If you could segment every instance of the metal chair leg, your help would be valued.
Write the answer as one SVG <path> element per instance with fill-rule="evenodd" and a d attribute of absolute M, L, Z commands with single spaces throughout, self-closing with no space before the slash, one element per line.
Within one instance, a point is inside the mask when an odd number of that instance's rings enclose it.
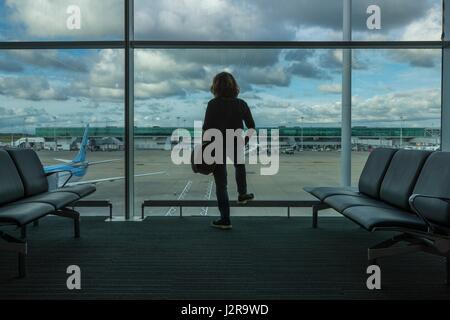
<path fill-rule="evenodd" d="M 79 216 L 75 218 L 74 219 L 74 237 L 76 238 L 80 238 L 80 220 Z"/>
<path fill-rule="evenodd" d="M 317 228 L 318 222 L 318 211 L 316 206 L 313 206 L 313 219 L 312 226 L 313 228 Z"/>
<path fill-rule="evenodd" d="M 319 204 L 317 205 L 313 205 L 312 208 L 313 213 L 312 220 L 312 226 L 313 228 L 317 228 L 318 226 L 318 213 L 321 209 L 322 210 L 329 208 L 328 205 L 324 204 Z"/>
<path fill-rule="evenodd" d="M 450 257 L 446 257 L 446 285 L 450 287 Z"/>
<path fill-rule="evenodd" d="M 21 227 L 21 239 L 26 239 L 27 237 L 27 226 L 25 225 Z"/>
<path fill-rule="evenodd" d="M 18 257 L 18 265 L 19 277 L 22 278 L 26 276 L 26 258 L 28 249 L 27 248 L 27 244 L 26 240 L 18 239 L 5 233 L 0 230 L 0 249 L 3 250 L 16 253 Z"/>
<path fill-rule="evenodd" d="M 18 262 L 19 278 L 25 278 L 26 276 L 26 254 L 24 253 L 18 253 Z"/>
<path fill-rule="evenodd" d="M 58 216 L 72 219 L 74 222 L 74 234 L 75 238 L 79 238 L 80 236 L 80 216 L 79 212 L 76 211 L 68 208 L 64 208 L 64 209 L 59 210 L 54 213 L 53 214 Z"/>
<path fill-rule="evenodd" d="M 368 260 L 368 266 L 376 265 L 380 265 L 378 263 L 378 259 L 370 259 L 372 260 Z"/>

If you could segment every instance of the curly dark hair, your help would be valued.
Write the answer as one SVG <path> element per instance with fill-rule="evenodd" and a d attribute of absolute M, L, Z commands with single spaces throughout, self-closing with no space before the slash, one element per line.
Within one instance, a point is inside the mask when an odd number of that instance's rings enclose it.
<path fill-rule="evenodd" d="M 231 98 L 235 98 L 239 95 L 240 89 L 233 75 L 227 72 L 221 72 L 214 77 L 213 82 L 210 89 L 212 94 L 216 97 Z"/>

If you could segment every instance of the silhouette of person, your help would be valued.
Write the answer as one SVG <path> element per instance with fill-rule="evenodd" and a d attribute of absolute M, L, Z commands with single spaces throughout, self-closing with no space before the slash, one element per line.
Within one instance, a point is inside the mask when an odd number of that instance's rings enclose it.
<path fill-rule="evenodd" d="M 231 142 L 226 140 L 226 133 L 227 129 L 244 129 L 243 123 L 249 129 L 255 129 L 255 124 L 250 109 L 245 101 L 238 98 L 239 92 L 239 87 L 233 75 L 227 72 L 221 72 L 214 77 L 211 88 L 211 93 L 215 96 L 208 103 L 203 125 L 203 131 L 210 129 L 217 129 L 222 133 L 224 150 L 223 151 L 224 157 L 222 163 L 217 163 L 213 172 L 216 188 L 216 195 L 221 218 L 212 222 L 212 226 L 221 229 L 231 229 L 229 199 L 227 189 L 227 171 L 226 158 L 232 156 L 235 169 L 235 176 L 238 192 L 238 202 L 244 204 L 253 199 L 255 195 L 247 193 L 247 187 L 245 163 L 238 158 L 238 154 L 242 154 L 243 150 L 238 149 L 239 144 L 236 136 L 232 142 L 234 150 L 233 154 L 226 146 Z"/>

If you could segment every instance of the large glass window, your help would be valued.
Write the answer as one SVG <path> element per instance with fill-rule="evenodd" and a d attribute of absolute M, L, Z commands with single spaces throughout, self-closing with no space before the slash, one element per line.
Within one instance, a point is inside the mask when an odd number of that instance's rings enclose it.
<path fill-rule="evenodd" d="M 118 0 L 37 0 L 0 0 L 0 41 L 49 41 L 62 40 L 66 41 L 77 40 L 122 40 L 124 36 L 124 0 Z"/>
<path fill-rule="evenodd" d="M 342 48 L 328 41 L 342 41 L 343 0 L 282 0 L 277 2 L 266 0 L 134 0 L 134 39 L 140 41 L 134 52 L 134 103 L 128 105 L 135 115 L 135 206 L 138 211 L 144 199 L 214 199 L 214 188 L 211 177 L 194 175 L 189 166 L 175 166 L 169 157 L 173 145 L 169 137 L 175 128 L 192 129 L 194 120 L 203 120 L 206 105 L 211 96 L 209 89 L 213 75 L 223 70 L 232 71 L 241 86 L 241 96 L 250 105 L 259 129 L 278 129 L 280 134 L 280 169 L 276 176 L 259 175 L 260 165 L 249 165 L 248 170 L 249 189 L 257 194 L 258 199 L 302 199 L 308 197 L 302 190 L 304 186 L 339 185 L 341 153 Z M 125 212 L 124 197 L 125 111 L 124 102 L 125 62 L 124 0 L 0 0 L 0 41 L 5 49 L 0 51 L 0 146 L 30 147 L 36 149 L 46 166 L 63 163 L 77 154 L 85 128 L 90 124 L 88 161 L 93 162 L 80 181 L 95 181 L 99 190 L 91 197 L 112 200 L 117 216 Z M 353 135 L 353 183 L 356 183 L 370 149 L 377 146 L 435 150 L 440 144 L 441 92 L 441 50 L 414 45 L 411 41 L 439 41 L 442 33 L 442 0 L 411 1 L 407 0 L 361 0 L 352 2 L 352 39 L 357 40 L 386 42 L 386 49 L 353 49 Z M 70 49 L 76 41 L 89 41 L 96 50 Z M 323 49 L 301 48 L 302 41 L 315 41 Z M 246 48 L 227 47 L 223 41 L 240 41 Z M 17 50 L 17 42 L 25 42 L 36 50 Z M 232 170 L 229 174 L 230 197 L 235 195 Z M 420 49 L 392 49 L 389 41 L 398 41 L 397 45 Z M 193 41 L 212 41 L 206 50 Z M 370 17 L 379 13 L 379 29 Z M 153 214 L 174 214 L 169 210 L 155 210 Z M 58 43 L 62 46 L 57 50 L 43 50 L 41 45 L 55 49 Z M 156 43 L 152 41 L 167 41 L 167 49 Z M 259 214 L 274 213 L 275 209 L 267 209 Z M 197 209 L 191 209 L 192 214 L 205 213 Z M 110 46 L 123 49 L 101 49 Z M 88 213 L 101 212 L 89 208 Z M 280 49 L 280 41 L 287 45 Z M 112 44 L 106 40 L 119 40 Z"/>
<path fill-rule="evenodd" d="M 136 177 L 136 201 L 138 209 L 143 200 L 160 199 L 175 200 L 181 197 L 186 200 L 208 199 L 214 178 L 193 173 L 190 165 L 173 165 L 171 158 L 171 134 L 177 128 L 193 129 L 195 121 L 203 121 L 207 103 L 213 97 L 209 90 L 213 78 L 216 73 L 227 70 L 234 74 L 241 88 L 240 97 L 249 104 L 258 129 L 279 129 L 280 141 L 280 161 L 278 173 L 270 176 L 262 175 L 260 169 L 261 165 L 247 165 L 249 190 L 256 193 L 259 200 L 294 200 L 308 195 L 302 193 L 302 186 L 339 185 L 340 133 L 340 100 L 341 62 L 342 54 L 340 50 L 216 49 L 168 49 L 164 50 L 135 50 L 135 120 L 136 174 L 165 172 L 157 175 Z M 231 167 L 229 173 L 230 198 L 238 197 Z M 202 209 L 184 209 L 185 213 L 200 214 Z M 154 214 L 168 212 L 167 210 L 154 210 Z M 210 199 L 215 199 L 214 187 Z M 247 215 L 252 209 L 245 209 Z"/>
<path fill-rule="evenodd" d="M 279 40 L 288 41 L 299 40 L 304 41 L 333 40 L 338 41 L 342 40 L 342 1 L 330 0 L 281 0 L 277 1 L 267 0 L 171 0 L 135 0 L 135 31 L 137 40 L 171 40 L 244 41 L 258 41 Z"/>
<path fill-rule="evenodd" d="M 5 50 L 0 52 L 0 145 L 19 148 L 31 148 L 36 150 L 47 172 L 62 168 L 69 164 L 78 169 L 68 183 L 73 184 L 85 183 L 89 181 L 97 184 L 97 191 L 89 199 L 111 199 L 114 207 L 114 214 L 123 216 L 124 206 L 124 152 L 123 135 L 124 111 L 123 88 L 123 50 Z M 83 135 L 87 129 L 87 155 L 70 164 L 76 158 L 83 144 Z M 79 209 L 83 213 L 106 215 L 105 209 L 92 209 L 87 210 Z M 123 177 L 109 181 L 104 179 Z"/>
<path fill-rule="evenodd" d="M 436 49 L 393 49 L 389 50 L 353 50 L 354 54 L 360 62 L 353 69 L 353 114 L 352 118 L 353 132 L 352 136 L 353 156 L 353 179 L 356 183 L 370 150 L 377 147 L 429 150 L 438 150 L 440 146 L 441 104 L 441 50 Z"/>

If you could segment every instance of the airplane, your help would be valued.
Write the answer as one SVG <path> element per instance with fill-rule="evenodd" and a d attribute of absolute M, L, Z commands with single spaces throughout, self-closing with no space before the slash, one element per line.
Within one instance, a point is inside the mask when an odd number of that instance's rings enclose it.
<path fill-rule="evenodd" d="M 97 184 L 103 182 L 111 182 L 125 179 L 125 176 L 110 177 L 91 180 L 82 180 L 86 174 L 90 166 L 95 165 L 119 161 L 122 159 L 113 159 L 91 162 L 92 161 L 87 161 L 86 156 L 89 139 L 88 133 L 89 129 L 89 123 L 85 129 L 79 151 L 73 160 L 60 159 L 54 159 L 64 164 L 50 165 L 44 167 L 44 171 L 46 174 L 58 172 L 57 177 L 57 181 L 53 182 L 59 187 L 66 186 L 71 186 L 87 184 Z M 157 175 L 167 173 L 164 171 L 158 171 L 160 172 L 155 172 L 140 174 L 136 174 L 135 177 L 139 177 Z"/>

